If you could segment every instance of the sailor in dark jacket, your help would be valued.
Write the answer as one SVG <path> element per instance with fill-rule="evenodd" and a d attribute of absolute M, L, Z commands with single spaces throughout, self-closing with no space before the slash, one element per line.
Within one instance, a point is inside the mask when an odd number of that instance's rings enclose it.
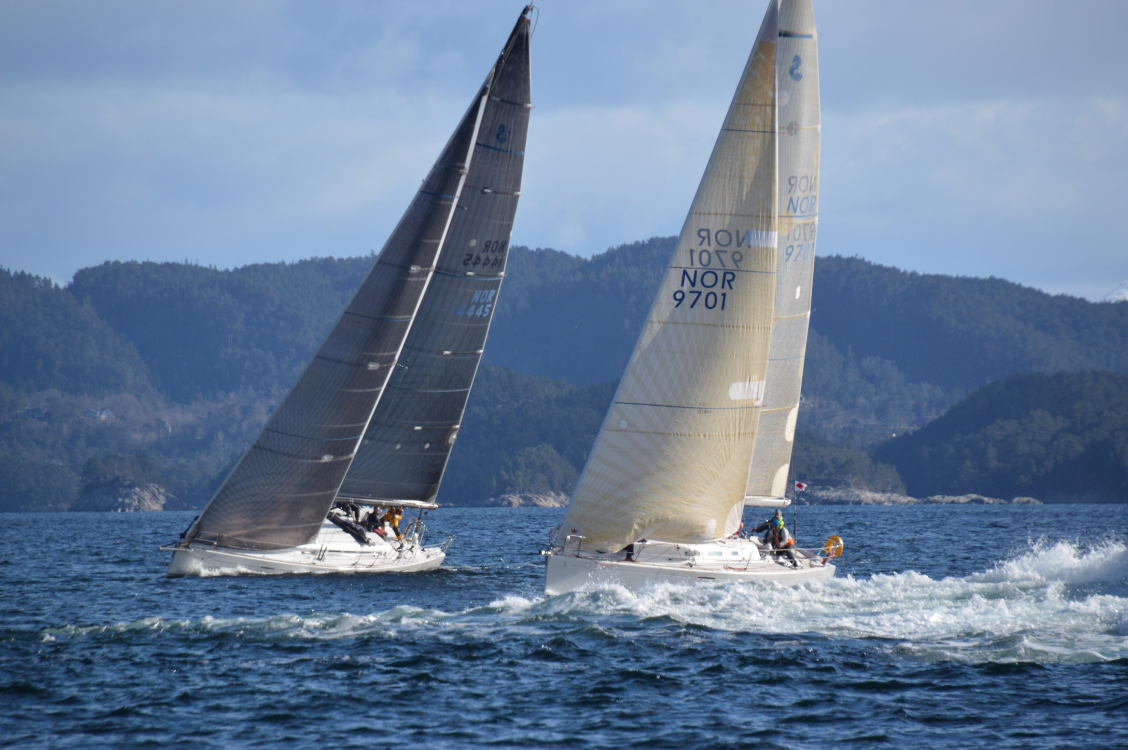
<path fill-rule="evenodd" d="M 778 508 L 771 518 L 760 524 L 751 530 L 751 534 L 763 532 L 767 532 L 761 540 L 766 545 L 772 543 L 772 522 L 779 518 L 782 523 L 782 513 Z"/>

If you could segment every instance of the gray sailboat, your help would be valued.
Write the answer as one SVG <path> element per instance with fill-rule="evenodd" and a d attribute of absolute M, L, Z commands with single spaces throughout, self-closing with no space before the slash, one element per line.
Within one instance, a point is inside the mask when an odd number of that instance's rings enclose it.
<path fill-rule="evenodd" d="M 445 557 L 444 545 L 424 547 L 423 514 L 432 509 L 482 354 L 504 273 L 521 183 L 525 143 L 530 109 L 529 7 L 525 8 L 478 93 L 341 317 L 255 441 L 181 540 L 173 547 L 169 575 L 322 572 L 405 572 L 439 567 Z M 418 509 L 419 517 L 400 526 L 404 507 Z"/>

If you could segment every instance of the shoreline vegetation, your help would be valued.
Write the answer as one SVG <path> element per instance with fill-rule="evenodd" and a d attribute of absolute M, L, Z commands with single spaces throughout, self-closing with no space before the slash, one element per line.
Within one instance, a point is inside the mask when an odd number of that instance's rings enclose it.
<path fill-rule="evenodd" d="M 795 478 L 825 490 L 817 502 L 904 504 L 948 497 L 1035 498 L 1044 502 L 1128 502 L 1128 302 L 1090 302 L 1002 281 L 905 272 L 854 258 L 829 256 L 816 263 L 811 330 L 792 470 Z M 81 270 L 65 288 L 29 274 L 0 269 L 0 511 L 62 511 L 101 487 L 102 507 L 190 509 L 204 505 L 288 389 L 372 263 L 372 256 L 254 265 L 224 271 L 185 263 L 113 262 Z M 648 309 L 675 238 L 651 238 L 584 258 L 549 249 L 512 248 L 496 319 L 438 501 L 444 506 L 560 507 L 574 486 Z M 132 489 L 153 484 L 161 496 L 127 500 Z"/>

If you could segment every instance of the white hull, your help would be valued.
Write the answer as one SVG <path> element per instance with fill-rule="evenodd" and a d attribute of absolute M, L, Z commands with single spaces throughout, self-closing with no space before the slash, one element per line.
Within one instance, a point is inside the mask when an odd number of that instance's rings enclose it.
<path fill-rule="evenodd" d="M 369 545 L 363 545 L 327 519 L 316 538 L 306 545 L 279 550 L 261 551 L 228 549 L 197 542 L 187 547 L 163 548 L 172 550 L 173 554 L 167 574 L 171 577 L 214 575 L 324 573 L 408 573 L 438 568 L 446 558 L 442 547 L 423 547 L 416 538 L 387 541 L 375 534 L 368 533 Z"/>
<path fill-rule="evenodd" d="M 798 567 L 792 567 L 789 561 L 778 562 L 760 552 L 760 545 L 753 540 L 728 539 L 701 544 L 680 544 L 651 541 L 634 545 L 636 550 L 629 561 L 625 553 L 606 554 L 556 549 L 546 552 L 545 595 L 553 596 L 600 584 L 613 584 L 636 590 L 662 583 L 693 584 L 704 581 L 770 582 L 788 586 L 829 579 L 835 575 L 835 566 L 825 562 L 820 556 L 798 553 Z"/>

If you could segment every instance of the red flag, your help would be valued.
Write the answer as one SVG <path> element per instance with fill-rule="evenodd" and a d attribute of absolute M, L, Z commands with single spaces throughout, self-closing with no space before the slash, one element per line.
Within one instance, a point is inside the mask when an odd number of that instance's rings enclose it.
<path fill-rule="evenodd" d="M 808 485 L 797 480 L 794 484 L 794 490 L 797 492 L 802 491 L 806 489 Z"/>

